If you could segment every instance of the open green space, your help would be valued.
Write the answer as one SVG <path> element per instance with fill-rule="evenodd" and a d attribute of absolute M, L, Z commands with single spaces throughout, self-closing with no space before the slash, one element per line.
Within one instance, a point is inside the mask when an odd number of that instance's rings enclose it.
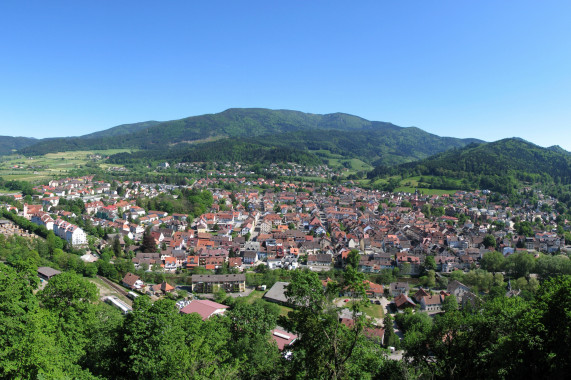
<path fill-rule="evenodd" d="M 98 163 L 103 169 L 113 165 L 104 164 L 106 157 L 118 153 L 136 151 L 133 149 L 109 149 L 107 150 L 91 150 L 49 153 L 42 156 L 26 157 L 19 155 L 4 156 L 0 161 L 0 176 L 6 180 L 35 181 L 43 180 L 57 176 L 65 175 L 72 170 L 79 168 L 91 161 Z"/>
<path fill-rule="evenodd" d="M 266 292 L 267 291 L 263 291 L 253 290 L 245 299 L 248 304 L 252 304 L 257 300 L 262 298 Z M 280 310 L 280 315 L 285 316 L 287 316 L 288 313 L 293 310 L 292 308 L 278 304 L 276 304 Z"/>

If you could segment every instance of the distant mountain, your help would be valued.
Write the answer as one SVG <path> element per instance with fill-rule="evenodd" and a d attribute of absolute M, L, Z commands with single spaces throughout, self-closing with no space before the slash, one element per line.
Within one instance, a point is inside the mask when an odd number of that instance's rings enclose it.
<path fill-rule="evenodd" d="M 125 124 L 121 125 L 105 130 L 81 136 L 79 137 L 85 139 L 97 138 L 114 137 L 126 135 L 140 131 L 160 124 L 160 122 L 156 121 L 149 121 L 145 122 L 142 122 L 130 124 Z"/>
<path fill-rule="evenodd" d="M 554 145 L 547 148 L 549 150 L 560 153 L 566 155 L 571 155 L 571 152 L 565 150 L 558 145 Z"/>
<path fill-rule="evenodd" d="M 423 176 L 434 176 L 424 180 L 437 188 L 454 188 L 463 187 L 469 189 L 488 189 L 506 193 L 510 193 L 523 183 L 530 184 L 546 184 L 566 186 L 571 184 L 571 155 L 562 149 L 543 148 L 519 138 L 511 138 L 489 143 L 477 144 L 472 144 L 460 149 L 454 149 L 438 154 L 426 159 L 399 165 L 393 167 L 379 166 L 369 173 L 368 177 L 372 179 L 400 175 L 404 177 Z"/>
<path fill-rule="evenodd" d="M 8 154 L 13 153 L 14 150 L 18 150 L 32 145 L 37 143 L 38 141 L 37 139 L 24 137 L 20 137 L 0 136 L 0 155 L 4 155 Z"/>
<path fill-rule="evenodd" d="M 64 138 L 44 140 L 33 146 L 20 150 L 25 155 L 39 155 L 51 152 L 88 149 L 131 148 L 153 151 L 152 157 L 157 159 L 175 154 L 180 157 L 206 143 L 211 147 L 221 144 L 224 139 L 240 139 L 245 142 L 271 148 L 284 148 L 302 151 L 313 151 L 324 150 L 346 157 L 355 157 L 370 163 L 396 164 L 421 159 L 448 149 L 462 147 L 481 140 L 469 139 L 443 138 L 423 131 L 417 128 L 404 128 L 385 122 L 369 121 L 359 117 L 342 113 L 321 115 L 285 110 L 252 109 L 229 109 L 221 113 L 204 115 L 164 122 L 148 122 L 116 127 L 109 130 L 76 138 Z"/>

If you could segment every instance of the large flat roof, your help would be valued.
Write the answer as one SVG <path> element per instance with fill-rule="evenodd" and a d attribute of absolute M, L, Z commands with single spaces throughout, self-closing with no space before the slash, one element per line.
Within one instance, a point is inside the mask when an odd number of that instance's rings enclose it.
<path fill-rule="evenodd" d="M 245 274 L 223 274 L 219 275 L 192 275 L 192 283 L 201 282 L 213 282 L 236 281 L 245 281 L 246 279 Z"/>
<path fill-rule="evenodd" d="M 265 298 L 271 301 L 277 302 L 288 303 L 287 299 L 285 295 L 285 287 L 290 284 L 287 282 L 276 282 L 264 296 L 263 298 Z"/>

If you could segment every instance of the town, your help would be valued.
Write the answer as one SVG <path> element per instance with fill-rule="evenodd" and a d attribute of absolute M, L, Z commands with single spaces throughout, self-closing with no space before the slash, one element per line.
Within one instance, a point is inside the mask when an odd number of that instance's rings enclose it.
<path fill-rule="evenodd" d="M 90 176 L 59 179 L 33 188 L 33 194 L 11 193 L 4 197 L 2 231 L 6 236 L 16 235 L 34 238 L 33 231 L 50 241 L 57 237 L 61 241 L 47 266 L 38 267 L 43 287 L 63 271 L 72 270 L 97 279 L 101 298 L 125 314 L 133 311 L 133 300 L 145 294 L 154 302 L 163 298 L 175 300 L 181 314 L 198 313 L 203 320 L 223 314 L 240 298 L 253 301 L 259 299 L 276 304 L 283 316 L 300 307 L 287 292 L 295 272 L 314 272 L 320 279 L 323 293 L 335 288 L 333 302 L 339 309 L 339 321 L 350 329 L 356 321 L 351 309 L 362 293 L 346 285 L 336 288 L 351 267 L 363 277 L 363 295 L 369 302 L 362 312 L 370 322 L 364 334 L 388 349 L 387 359 L 400 360 L 406 353 L 402 343 L 412 317 L 430 318 L 451 310 L 479 307 L 490 294 L 530 299 L 537 290 L 539 281 L 556 273 L 569 274 L 569 222 L 559 214 L 557 200 L 531 188 L 522 189 L 527 198 L 522 205 L 512 206 L 505 197 L 485 190 L 471 192 L 461 191 L 438 194 L 391 192 L 362 188 L 350 180 L 341 183 L 292 181 L 285 176 L 272 179 L 236 176 L 237 172 L 215 170 L 202 174 L 186 185 L 113 180 L 107 183 Z M 291 355 L 290 347 L 300 336 L 278 325 L 270 334 L 285 356 Z M 177 167 L 201 168 L 190 164 Z"/>

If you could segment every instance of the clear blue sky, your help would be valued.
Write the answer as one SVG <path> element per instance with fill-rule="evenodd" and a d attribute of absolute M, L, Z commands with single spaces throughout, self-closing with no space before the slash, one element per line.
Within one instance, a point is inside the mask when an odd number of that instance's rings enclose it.
<path fill-rule="evenodd" d="M 126 123 L 150 120 L 167 120 L 220 111 L 233 107 L 261 107 L 298 110 L 315 113 L 346 112 L 372 120 L 388 121 L 401 126 L 416 126 L 437 135 L 480 138 L 489 141 L 516 135 L 543 146 L 558 144 L 571 151 L 571 2 L 567 1 L 307 1 L 23 1 L 9 0 L 0 2 L 0 135 L 43 137 L 79 135 Z"/>

